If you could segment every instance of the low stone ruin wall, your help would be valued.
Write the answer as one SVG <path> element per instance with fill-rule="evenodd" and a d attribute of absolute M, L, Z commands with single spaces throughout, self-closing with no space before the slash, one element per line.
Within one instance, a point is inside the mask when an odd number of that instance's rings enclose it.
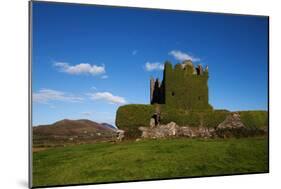
<path fill-rule="evenodd" d="M 240 115 L 234 112 L 227 116 L 225 120 L 216 127 L 214 128 L 210 128 L 199 126 L 200 127 L 178 126 L 175 122 L 171 122 L 165 125 L 160 125 L 153 127 L 139 127 L 139 129 L 142 133 L 141 138 L 166 138 L 173 137 L 204 138 L 215 138 L 242 137 L 252 136 L 259 135 L 264 135 L 267 133 L 267 129 L 249 128 L 245 127 L 245 126 L 240 119 Z"/>

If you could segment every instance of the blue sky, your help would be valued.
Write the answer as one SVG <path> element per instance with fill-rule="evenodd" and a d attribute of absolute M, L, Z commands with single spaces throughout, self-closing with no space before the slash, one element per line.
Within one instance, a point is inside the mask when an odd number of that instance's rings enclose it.
<path fill-rule="evenodd" d="M 116 110 L 121 105 L 129 103 L 149 104 L 149 80 L 151 76 L 162 78 L 163 61 L 168 60 L 175 64 L 187 58 L 192 59 L 195 65 L 200 63 L 204 66 L 209 65 L 209 100 L 215 109 L 242 110 L 267 110 L 268 66 L 268 21 L 266 17 L 229 15 L 142 9 L 95 6 L 33 2 L 33 14 L 32 73 L 33 107 L 33 125 L 48 124 L 63 119 L 89 119 L 99 122 L 114 124 Z"/>

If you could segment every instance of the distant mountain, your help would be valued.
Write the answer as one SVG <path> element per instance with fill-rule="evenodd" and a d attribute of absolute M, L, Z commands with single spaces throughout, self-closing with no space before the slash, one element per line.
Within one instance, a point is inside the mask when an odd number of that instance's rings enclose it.
<path fill-rule="evenodd" d="M 119 129 L 114 126 L 110 124 L 106 123 L 101 123 L 101 125 L 108 127 L 114 130 L 115 130 Z"/>
<path fill-rule="evenodd" d="M 105 123 L 100 124 L 96 122 L 89 120 L 83 119 L 77 120 L 73 120 L 65 119 L 60 121 L 59 121 L 49 125 L 40 125 L 33 128 L 33 143 L 37 145 L 55 144 L 60 143 L 60 144 L 69 143 L 83 143 L 99 141 L 112 140 L 116 134 L 117 129 L 113 126 L 109 124 Z"/>
<path fill-rule="evenodd" d="M 66 119 L 59 121 L 49 125 L 42 125 L 34 127 L 33 128 L 33 134 L 48 135 L 76 135 L 94 132 L 94 133 L 99 132 L 104 132 L 109 131 L 107 132 L 112 132 L 112 129 L 109 124 L 106 123 L 100 124 L 96 122 L 84 119 L 78 120 L 73 120 Z"/>

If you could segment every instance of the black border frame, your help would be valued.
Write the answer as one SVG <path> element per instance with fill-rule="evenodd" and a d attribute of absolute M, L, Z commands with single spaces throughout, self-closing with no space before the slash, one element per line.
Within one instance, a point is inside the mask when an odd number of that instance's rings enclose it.
<path fill-rule="evenodd" d="M 270 51 L 270 16 L 266 15 L 244 14 L 229 13 L 219 12 L 195 11 L 189 10 L 183 10 L 169 9 L 157 8 L 139 7 L 115 5 L 105 5 L 90 3 L 61 2 L 52 1 L 33 0 L 29 0 L 28 3 L 28 88 L 28 146 L 28 188 L 46 188 L 59 187 L 76 186 L 95 185 L 102 184 L 127 183 L 136 182 L 151 181 L 172 180 L 194 178 L 205 178 L 212 177 L 233 176 L 270 173 L 270 112 Z M 83 6 L 107 7 L 116 8 L 140 9 L 149 10 L 156 10 L 170 12 L 179 12 L 209 14 L 231 15 L 234 16 L 244 16 L 263 17 L 267 18 L 267 24 L 268 37 L 267 35 L 268 44 L 267 42 L 268 48 L 267 55 L 268 75 L 267 73 L 268 83 L 267 81 L 268 88 L 267 93 L 268 97 L 267 101 L 268 125 L 267 139 L 268 161 L 268 170 L 264 172 L 251 172 L 245 173 L 225 174 L 202 176 L 178 177 L 174 177 L 155 179 L 134 180 L 124 181 L 103 182 L 87 183 L 83 183 L 60 185 L 36 186 L 32 186 L 32 173 L 33 169 L 32 164 L 32 130 L 32 38 L 32 16 L 33 18 L 32 9 L 32 2 L 37 2 L 49 4 L 65 4 Z"/>

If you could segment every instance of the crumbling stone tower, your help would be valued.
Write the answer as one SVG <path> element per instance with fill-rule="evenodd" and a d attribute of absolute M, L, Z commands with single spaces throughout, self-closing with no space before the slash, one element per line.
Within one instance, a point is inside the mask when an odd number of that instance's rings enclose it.
<path fill-rule="evenodd" d="M 157 79 L 151 78 L 150 81 L 150 104 L 165 104 L 169 107 L 182 109 L 187 110 L 205 110 L 212 109 L 212 107 L 209 103 L 208 90 L 208 77 L 209 79 L 208 70 L 207 66 L 204 70 L 201 64 L 195 68 L 193 64 L 189 59 L 180 64 L 176 64 L 174 68 L 171 63 L 167 62 L 165 64 L 162 82 Z"/>

